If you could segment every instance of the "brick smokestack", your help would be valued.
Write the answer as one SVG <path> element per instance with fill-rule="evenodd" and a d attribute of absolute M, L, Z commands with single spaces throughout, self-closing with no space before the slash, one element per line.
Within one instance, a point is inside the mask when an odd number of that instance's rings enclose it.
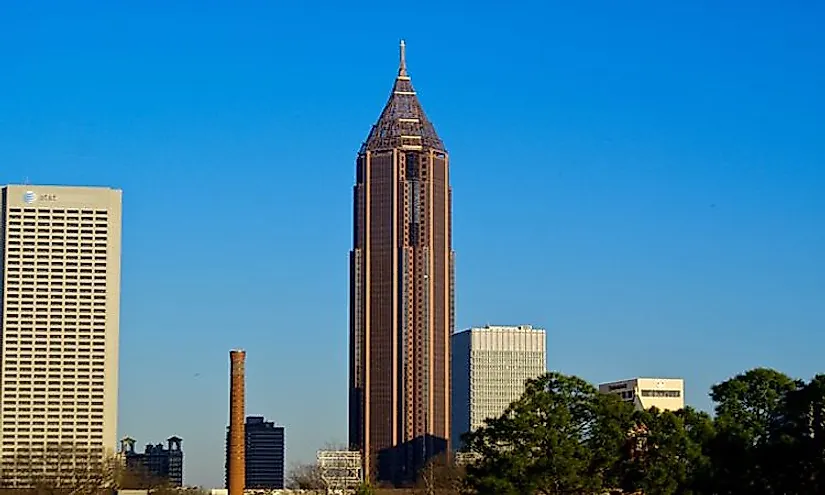
<path fill-rule="evenodd" d="M 230 355 L 231 366 L 230 385 L 230 415 L 229 438 L 229 466 L 228 495 L 243 495 L 245 483 L 245 350 L 231 350 Z"/>

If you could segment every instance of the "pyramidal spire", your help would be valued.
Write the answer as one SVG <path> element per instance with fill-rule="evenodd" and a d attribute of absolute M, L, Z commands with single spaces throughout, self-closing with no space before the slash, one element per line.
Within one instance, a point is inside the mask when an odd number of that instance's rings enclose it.
<path fill-rule="evenodd" d="M 402 38 L 399 49 L 399 65 L 398 72 L 392 92 L 377 122 L 373 126 L 359 153 L 363 153 L 367 151 L 388 150 L 399 148 L 413 150 L 435 149 L 446 152 L 443 143 L 437 134 L 433 125 L 428 119 L 418 99 L 407 71 L 406 54 L 406 43 Z"/>

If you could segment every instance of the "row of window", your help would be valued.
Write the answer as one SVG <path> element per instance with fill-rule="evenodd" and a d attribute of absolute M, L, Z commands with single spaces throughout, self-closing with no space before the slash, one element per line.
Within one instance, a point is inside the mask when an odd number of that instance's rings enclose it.
<path fill-rule="evenodd" d="M 41 339 L 48 339 L 48 341 L 65 341 L 81 339 L 82 340 L 105 338 L 106 327 L 85 328 L 65 327 L 61 328 L 59 325 L 51 327 L 50 331 L 43 330 L 39 327 L 37 333 L 8 332 L 8 328 L 5 332 L 5 339 L 10 339 L 15 342 L 19 339 L 30 339 L 34 338 Z M 21 341 L 25 343 L 31 341 Z"/>
<path fill-rule="evenodd" d="M 8 266 L 6 271 L 17 273 L 100 273 L 104 273 L 107 266 L 105 261 L 96 262 L 90 261 L 78 262 L 80 261 L 68 261 L 60 259 L 50 260 L 28 261 Z"/>
<path fill-rule="evenodd" d="M 81 372 L 85 372 L 104 373 L 102 360 L 98 360 L 98 362 L 93 363 L 88 360 L 84 361 L 73 361 L 67 361 L 67 364 L 71 364 L 78 367 L 77 370 Z M 20 372 L 21 376 L 26 375 L 26 372 L 32 373 L 32 366 L 5 366 L 5 373 L 15 373 Z M 57 372 L 61 370 L 62 363 L 57 362 L 52 362 L 53 368 L 48 371 Z M 34 371 L 47 371 L 46 368 L 36 367 Z"/>
<path fill-rule="evenodd" d="M 28 253 L 43 253 L 56 255 L 65 253 L 70 254 L 85 254 L 106 255 L 108 251 L 104 248 L 95 248 L 95 249 L 83 247 L 63 247 L 63 243 L 54 242 L 45 246 L 31 247 L 26 246 L 22 247 L 18 246 L 11 246 L 7 248 L 7 252 L 11 254 Z M 31 263 L 23 263 L 26 264 L 31 265 Z"/>
<path fill-rule="evenodd" d="M 12 314 L 17 316 L 17 313 L 11 313 L 11 311 L 24 311 L 27 313 L 21 313 L 21 318 L 43 318 L 47 315 L 41 313 L 52 313 L 51 316 L 59 319 L 62 314 L 65 319 L 74 319 L 77 315 L 92 314 L 98 319 L 105 317 L 106 310 L 104 305 L 97 306 L 93 308 L 89 307 L 78 307 L 70 305 L 54 305 L 50 306 L 39 306 L 31 308 L 21 307 L 8 307 L 9 318 L 13 318 Z M 34 315 L 31 314 L 34 311 Z"/>
<path fill-rule="evenodd" d="M 45 426 L 58 426 L 60 425 L 67 426 L 71 425 L 90 426 L 94 427 L 103 425 L 102 416 L 91 418 L 87 415 L 79 415 L 76 417 L 72 414 L 68 415 L 64 414 L 59 417 L 55 413 L 54 417 L 43 417 L 33 421 L 11 421 L 4 423 L 4 429 L 27 428 Z M 97 419 L 97 421 L 89 421 L 89 419 Z"/>
<path fill-rule="evenodd" d="M 9 208 L 9 212 L 13 214 L 17 213 L 26 215 L 37 214 L 57 214 L 80 215 L 107 215 L 108 210 L 102 209 L 78 208 L 65 208 L 43 207 L 39 208 L 34 206 L 17 206 Z"/>
<path fill-rule="evenodd" d="M 62 429 L 60 437 L 68 438 L 73 436 L 80 437 L 87 437 L 93 439 L 102 439 L 102 430 L 96 430 L 96 431 L 84 434 L 80 434 L 74 433 L 74 429 L 70 428 Z M 8 440 L 9 443 L 3 445 L 15 445 L 21 443 L 21 439 L 37 439 L 41 440 L 46 439 L 59 438 L 59 435 L 31 434 L 21 434 L 19 433 L 15 435 L 17 441 L 15 442 Z M 13 458 L 14 454 L 7 457 Z M 6 453 L 2 457 L 7 458 Z"/>
<path fill-rule="evenodd" d="M 47 353 L 46 349 L 37 349 L 33 354 L 31 349 L 9 348 L 5 349 L 7 353 L 6 358 L 10 364 L 16 363 L 15 359 L 21 358 L 31 360 L 31 354 L 35 355 L 34 359 L 49 360 L 55 362 L 62 360 L 67 361 L 75 361 L 75 358 L 89 358 L 89 353 L 99 354 L 105 352 L 105 346 L 103 342 L 96 342 L 92 343 L 86 342 L 81 342 L 78 347 L 73 343 L 69 343 L 62 349 L 58 347 L 53 347 L 48 350 L 57 355 L 42 355 Z"/>
<path fill-rule="evenodd" d="M 50 287 L 44 284 L 36 287 L 27 287 L 15 288 L 18 290 L 7 290 L 7 301 L 27 306 L 47 304 L 47 299 L 52 299 L 51 304 L 62 304 L 79 305 L 83 306 L 90 305 L 85 301 L 95 300 L 95 305 L 99 304 L 103 304 L 106 298 L 106 293 L 93 292 L 93 290 L 86 286 L 82 287 L 65 287 L 62 285 L 53 285 Z M 94 297 L 89 297 L 94 294 Z"/>
<path fill-rule="evenodd" d="M 36 386 L 38 385 L 61 386 L 104 386 L 104 381 L 80 381 L 54 379 L 49 381 L 43 380 L 22 380 L 8 379 L 4 381 L 7 387 L 13 388 L 14 385 L 20 385 L 21 390 L 25 388 L 24 385 L 32 385 Z"/>
<path fill-rule="evenodd" d="M 48 356 L 48 362 L 54 365 L 76 363 L 90 363 L 102 360 L 105 353 L 105 347 L 99 347 L 68 350 L 61 352 L 62 356 Z M 7 359 L 10 365 L 15 364 L 17 359 L 23 360 L 30 363 L 32 359 L 32 354 L 26 354 L 12 350 L 8 350 Z M 47 356 L 35 355 L 34 359 L 46 362 Z"/>
<path fill-rule="evenodd" d="M 24 263 L 28 260 L 37 260 L 41 261 L 48 260 L 89 260 L 93 259 L 99 262 L 103 262 L 107 259 L 101 255 L 97 255 L 93 258 L 88 254 L 81 256 L 74 254 L 59 254 L 55 253 L 52 257 L 47 254 L 36 255 L 33 253 L 24 253 L 21 257 L 20 253 L 7 253 L 7 260 L 10 266 L 15 263 Z"/>
<path fill-rule="evenodd" d="M 106 248 L 108 239 L 104 236 L 49 236 L 41 233 L 40 235 L 9 235 L 8 240 L 10 246 L 9 250 L 13 249 L 15 254 L 15 259 L 19 260 L 19 253 L 35 253 L 34 242 L 38 241 L 36 249 L 47 249 L 51 246 L 50 252 L 65 253 L 64 244 L 71 247 L 65 249 L 77 249 L 77 246 L 83 249 L 92 248 Z M 20 245 L 24 246 L 21 251 Z"/>
<path fill-rule="evenodd" d="M 77 336 L 68 336 L 67 334 L 66 339 L 62 340 L 58 338 L 54 339 L 48 343 L 38 343 L 37 345 L 44 347 L 34 347 L 34 352 L 44 352 L 48 350 L 55 350 L 60 351 L 61 342 L 65 348 L 74 349 L 79 345 L 81 347 L 88 347 L 93 346 L 95 347 L 102 346 L 105 339 L 105 335 L 95 335 L 93 342 L 90 336 L 84 335 L 80 337 L 85 337 L 79 342 L 77 342 Z M 10 342 L 7 341 L 6 345 L 10 347 L 14 347 L 23 352 L 32 352 L 32 347 L 23 347 L 31 344 L 30 340 L 19 343 L 15 340 Z"/>
<path fill-rule="evenodd" d="M 104 220 L 89 218 L 38 218 L 30 216 L 21 218 L 19 215 L 10 215 L 9 225 L 16 225 L 45 227 L 52 226 L 67 227 L 91 226 L 105 228 L 109 225 Z"/>
<path fill-rule="evenodd" d="M 56 313 L 49 316 L 67 319 L 91 320 L 92 319 L 101 321 L 105 319 L 106 315 L 104 314 L 87 314 L 83 313 L 73 314 L 68 313 L 77 313 L 77 311 L 70 310 L 67 308 L 59 311 L 54 308 L 51 309 Z M 30 321 L 35 319 L 42 320 L 46 320 L 47 314 L 35 314 L 35 315 L 23 313 L 19 315 L 21 321 Z M 6 317 L 9 324 L 15 323 L 18 319 L 18 313 L 7 313 Z M 45 307 L 42 312 L 46 313 Z"/>
<path fill-rule="evenodd" d="M 39 340 L 34 342 L 26 340 L 20 341 L 13 337 L 6 339 L 5 345 L 8 346 L 18 347 L 21 351 L 46 351 L 47 347 L 53 350 L 60 348 L 61 343 L 66 347 L 74 348 L 78 345 L 87 347 L 90 345 L 99 346 L 104 344 L 105 334 L 97 334 L 93 335 L 66 335 L 64 339 L 59 338 L 60 334 L 53 339 L 46 341 Z"/>
<path fill-rule="evenodd" d="M 95 275 L 94 280 L 106 280 L 106 267 L 102 266 L 96 270 L 89 268 L 52 268 L 48 270 L 35 270 L 31 268 L 27 268 L 19 269 L 9 268 L 6 272 L 10 278 L 19 279 L 33 278 L 44 279 L 44 278 L 73 280 L 93 280 L 91 275 Z"/>
<path fill-rule="evenodd" d="M 49 400 L 49 406 L 59 406 L 60 411 L 53 407 L 47 409 L 43 407 L 35 407 L 33 408 L 22 405 L 16 408 L 3 406 L 3 424 L 13 424 L 20 420 L 25 420 L 29 418 L 40 419 L 52 418 L 58 416 L 64 419 L 69 419 L 73 418 L 75 414 L 92 419 L 103 419 L 103 407 L 91 407 L 87 404 L 69 407 L 72 401 L 62 402 L 53 401 Z"/>
<path fill-rule="evenodd" d="M 84 400 L 72 400 L 72 397 L 64 397 L 64 399 L 58 403 L 52 403 L 55 401 L 49 401 L 49 406 L 70 406 L 74 405 L 81 406 L 103 406 L 103 402 L 98 400 L 94 401 Z M 42 400 L 20 399 L 16 401 L 13 399 L 9 399 L 9 406 L 34 406 L 33 411 L 44 412 L 48 409 L 44 407 L 35 407 L 38 406 L 47 406 L 46 402 Z M 35 399 L 43 399 L 41 396 Z"/>
<path fill-rule="evenodd" d="M 641 397 L 651 397 L 664 398 L 662 397 L 671 398 L 677 398 L 681 397 L 681 391 L 677 390 L 641 389 Z"/>

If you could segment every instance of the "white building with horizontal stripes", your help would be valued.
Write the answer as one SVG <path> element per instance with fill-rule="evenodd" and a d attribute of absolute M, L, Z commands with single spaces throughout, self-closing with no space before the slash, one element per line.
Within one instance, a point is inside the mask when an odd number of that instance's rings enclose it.
<path fill-rule="evenodd" d="M 453 334 L 452 339 L 452 446 L 457 450 L 462 447 L 461 437 L 465 432 L 473 431 L 484 424 L 485 419 L 499 417 L 510 404 L 521 397 L 527 380 L 543 375 L 547 371 L 546 352 L 546 331 L 528 325 L 510 326 L 489 326 L 472 328 Z"/>

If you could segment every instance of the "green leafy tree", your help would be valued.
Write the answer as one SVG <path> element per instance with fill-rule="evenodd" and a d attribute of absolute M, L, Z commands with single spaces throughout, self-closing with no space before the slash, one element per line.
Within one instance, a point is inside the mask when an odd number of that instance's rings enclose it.
<path fill-rule="evenodd" d="M 649 495 L 696 494 L 703 493 L 703 488 L 697 482 L 704 477 L 709 463 L 704 451 L 702 442 L 711 435 L 712 428 L 709 417 L 689 409 L 677 412 L 651 410 L 639 411 L 634 414 L 634 425 L 629 432 L 623 453 L 622 468 L 623 474 L 622 489 L 632 492 L 639 491 Z"/>
<path fill-rule="evenodd" d="M 776 467 L 775 476 L 776 492 L 793 493 L 825 493 L 825 375 L 817 375 L 807 384 L 788 394 L 783 417 L 777 434 L 770 445 L 771 460 Z"/>
<path fill-rule="evenodd" d="M 509 495 L 594 493 L 618 480 L 618 473 L 615 469 L 620 453 L 620 446 L 625 442 L 632 414 L 631 407 L 612 395 L 602 395 L 590 384 L 578 378 L 557 373 L 549 373 L 537 379 L 528 381 L 523 395 L 509 407 L 501 417 L 487 421 L 484 426 L 465 437 L 466 449 L 480 454 L 481 459 L 467 467 L 466 487 L 481 495 Z"/>
<path fill-rule="evenodd" d="M 714 492 L 721 494 L 735 495 L 750 493 L 780 494 L 784 493 L 779 480 L 785 476 L 778 454 L 790 447 L 782 447 L 780 432 L 786 419 L 786 406 L 789 395 L 799 389 L 803 383 L 775 370 L 763 368 L 756 368 L 712 387 L 711 396 L 716 405 L 716 435 L 710 447 L 713 466 Z"/>
<path fill-rule="evenodd" d="M 711 447 L 716 437 L 716 428 L 713 420 L 707 413 L 698 411 L 689 406 L 674 413 L 682 420 L 682 422 L 689 441 L 686 454 L 690 460 L 688 467 L 688 480 L 686 488 L 686 493 L 702 494 L 711 493 L 713 486 L 712 478 L 713 474 L 713 463 L 711 455 Z"/>

